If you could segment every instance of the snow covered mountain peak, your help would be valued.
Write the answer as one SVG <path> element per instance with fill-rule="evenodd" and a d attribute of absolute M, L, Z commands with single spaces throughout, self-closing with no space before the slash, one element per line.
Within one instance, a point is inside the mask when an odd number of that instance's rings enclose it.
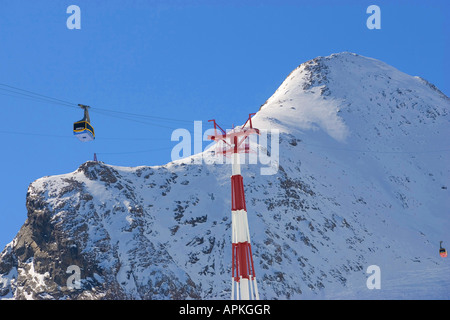
<path fill-rule="evenodd" d="M 438 253 L 440 240 L 450 244 L 448 212 L 450 208 L 448 150 L 450 100 L 433 85 L 418 77 L 409 76 L 380 61 L 350 53 L 339 53 L 305 62 L 292 72 L 253 118 L 253 125 L 262 130 L 280 130 L 278 169 L 269 175 L 261 175 L 261 164 L 246 164 L 242 166 L 253 255 L 260 297 L 264 299 L 369 298 L 416 298 L 449 299 L 450 269 Z M 42 178 L 30 184 L 26 200 L 28 217 L 18 234 L 0 255 L 0 298 L 9 299 L 229 299 L 231 289 L 231 205 L 230 166 L 209 162 L 194 161 L 199 154 L 161 166 L 122 167 L 88 161 L 72 173 Z M 382 277 L 381 290 L 370 290 L 366 284 L 368 266 L 380 267 Z M 71 286 L 70 279 L 78 269 L 79 286 Z M 273 150 L 270 145 L 266 151 L 269 155 Z"/>
<path fill-rule="evenodd" d="M 255 118 L 255 123 L 262 127 L 278 128 L 283 131 L 299 130 L 303 134 L 307 131 L 323 131 L 339 142 L 346 142 L 359 145 L 362 141 L 355 141 L 356 135 L 364 140 L 397 135 L 399 129 L 407 136 L 414 125 L 428 125 L 434 123 L 437 117 L 446 117 L 448 113 L 448 98 L 433 85 L 419 77 L 412 77 L 381 61 L 347 52 L 343 52 L 325 57 L 319 57 L 304 63 L 291 72 L 273 95 L 261 106 L 260 111 Z M 264 119 L 266 123 L 257 123 Z"/>

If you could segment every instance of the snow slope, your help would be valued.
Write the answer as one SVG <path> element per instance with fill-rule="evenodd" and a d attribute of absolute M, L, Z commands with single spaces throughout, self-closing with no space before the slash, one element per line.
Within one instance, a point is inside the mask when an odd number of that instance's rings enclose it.
<path fill-rule="evenodd" d="M 254 149 L 274 161 L 242 165 L 253 252 L 260 296 L 264 299 L 450 299 L 450 262 L 438 255 L 439 241 L 449 244 L 449 147 L 449 98 L 426 80 L 408 75 L 378 60 L 346 52 L 307 61 L 292 72 L 253 118 L 253 125 L 268 134 L 272 144 L 266 149 L 262 139 Z M 230 164 L 222 164 L 208 151 L 158 167 L 119 167 L 87 161 L 76 172 L 38 179 L 30 185 L 27 197 L 28 219 L 15 238 L 0 254 L 0 298 L 24 299 L 229 299 L 231 287 L 231 261 Z M 81 267 L 81 289 L 67 288 L 67 269 L 71 264 Z M 381 289 L 367 289 L 366 282 L 369 276 L 367 267 L 378 265 L 381 271 Z"/>

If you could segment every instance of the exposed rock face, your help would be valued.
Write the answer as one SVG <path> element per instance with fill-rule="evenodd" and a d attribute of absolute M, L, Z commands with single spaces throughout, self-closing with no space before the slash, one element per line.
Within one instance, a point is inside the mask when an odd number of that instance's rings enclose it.
<path fill-rule="evenodd" d="M 444 140 L 449 134 L 449 99 L 434 86 L 422 79 L 409 76 L 379 61 L 347 53 L 309 60 L 293 71 L 253 119 L 254 127 L 279 130 L 279 158 L 271 165 L 276 169 L 269 174 L 260 174 L 268 165 L 264 163 L 242 165 L 256 273 L 261 299 L 361 298 L 449 298 L 449 269 L 444 266 L 436 248 L 450 227 L 448 218 L 450 169 L 446 157 Z M 231 264 L 230 165 L 214 163 L 210 151 L 159 167 L 118 167 L 90 161 L 81 165 L 75 172 L 38 179 L 30 185 L 26 199 L 28 218 L 14 239 L 0 254 L 0 297 L 7 299 L 229 299 L 231 287 Z M 383 275 L 383 290 L 376 292 L 366 288 L 367 266 L 379 265 Z M 258 150 L 271 157 L 277 153 L 274 146 L 265 147 L 260 143 Z M 193 161 L 200 156 L 204 156 L 204 162 Z"/>

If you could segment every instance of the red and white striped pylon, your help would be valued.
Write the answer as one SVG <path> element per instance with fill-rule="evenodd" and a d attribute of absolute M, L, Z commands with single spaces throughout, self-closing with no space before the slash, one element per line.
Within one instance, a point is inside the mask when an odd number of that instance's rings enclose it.
<path fill-rule="evenodd" d="M 221 149 L 221 153 L 232 157 L 231 195 L 232 209 L 232 281 L 231 300 L 259 300 L 259 296 L 252 254 L 244 191 L 243 178 L 241 174 L 240 154 L 249 152 L 249 149 L 245 142 L 250 134 L 259 134 L 259 130 L 252 127 L 251 119 L 252 113 L 246 123 L 240 128 L 235 129 L 227 133 L 216 124 L 215 120 L 209 120 L 214 122 L 215 136 L 209 136 L 209 140 L 220 141 L 224 143 L 225 148 Z M 218 133 L 217 128 L 221 130 L 221 134 Z M 245 128 L 248 121 L 250 126 Z"/>
<path fill-rule="evenodd" d="M 231 181 L 232 195 L 232 285 L 231 300 L 259 300 L 259 296 L 252 254 L 249 229 L 247 215 L 244 190 L 243 179 L 240 168 L 240 153 L 234 153 L 233 156 Z"/>

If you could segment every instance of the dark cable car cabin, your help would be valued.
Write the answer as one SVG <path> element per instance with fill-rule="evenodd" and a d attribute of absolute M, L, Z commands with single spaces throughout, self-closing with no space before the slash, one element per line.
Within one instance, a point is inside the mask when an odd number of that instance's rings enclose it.
<path fill-rule="evenodd" d="M 440 248 L 439 252 L 440 256 L 444 258 L 445 257 L 447 257 L 447 251 L 446 249 L 442 247 L 442 242 L 444 241 L 440 241 Z"/>
<path fill-rule="evenodd" d="M 75 136 L 81 141 L 84 142 L 91 141 L 95 139 L 95 135 L 94 130 L 90 123 L 90 119 L 88 111 L 89 106 L 84 106 L 86 105 L 79 104 L 79 105 L 83 110 L 84 108 L 84 115 L 83 119 L 74 123 L 73 131 Z"/>

